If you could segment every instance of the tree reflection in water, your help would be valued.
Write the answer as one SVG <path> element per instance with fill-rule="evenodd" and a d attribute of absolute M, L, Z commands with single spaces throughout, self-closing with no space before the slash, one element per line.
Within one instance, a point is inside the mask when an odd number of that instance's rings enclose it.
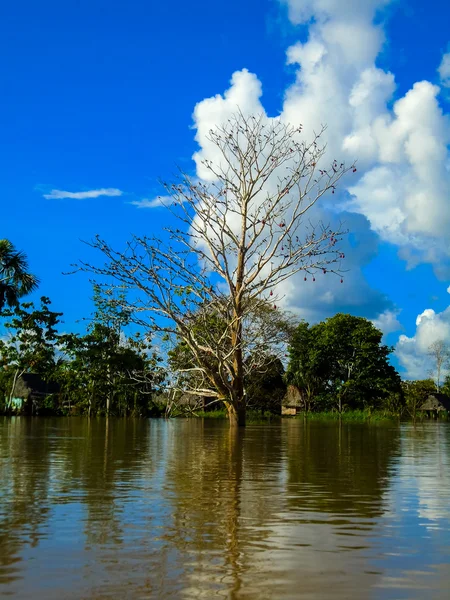
<path fill-rule="evenodd" d="M 450 480 L 440 472 L 449 465 L 449 428 L 441 428 L 441 443 L 436 445 L 435 427 L 414 435 L 408 426 L 367 426 L 305 423 L 300 420 L 286 420 L 275 426 L 248 426 L 244 431 L 230 430 L 226 423 L 196 420 L 162 421 L 95 419 L 37 419 L 0 419 L 0 474 L 2 481 L 0 500 L 0 592 L 6 591 L 22 598 L 80 598 L 153 597 L 304 598 L 388 597 L 389 582 L 396 575 L 412 598 L 420 597 L 408 585 L 403 563 L 390 558 L 394 547 L 407 560 L 403 536 L 404 514 L 397 511 L 398 497 L 429 499 L 423 510 L 434 511 L 434 517 L 448 516 Z M 441 470 L 434 466 L 433 477 L 441 483 L 438 499 L 432 504 L 428 474 L 439 452 Z M 427 565 L 443 563 L 442 543 L 428 549 Z M 416 509 L 416 545 L 420 551 L 421 537 L 431 532 L 419 523 L 425 516 Z M 450 544 L 449 522 L 440 518 L 440 535 Z M 401 475 L 406 473 L 410 479 L 402 484 Z"/>

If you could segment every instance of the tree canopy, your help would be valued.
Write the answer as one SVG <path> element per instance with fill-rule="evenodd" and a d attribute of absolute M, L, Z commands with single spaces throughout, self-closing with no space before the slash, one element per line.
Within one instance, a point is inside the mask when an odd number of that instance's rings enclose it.
<path fill-rule="evenodd" d="M 37 278 L 29 272 L 28 261 L 26 255 L 22 252 L 17 250 L 9 240 L 5 239 L 0 239 L 0 314 L 5 306 L 10 307 L 16 306 L 21 298 L 36 289 L 39 283 Z"/>
<path fill-rule="evenodd" d="M 302 392 L 306 409 L 316 405 L 325 408 L 333 407 L 341 412 L 345 407 L 354 408 L 377 407 L 388 394 L 400 390 L 400 378 L 395 369 L 387 360 L 392 349 L 382 343 L 382 333 L 367 319 L 346 314 L 339 314 L 311 327 L 303 321 L 298 327 L 289 350 L 290 361 L 287 371 L 287 381 L 297 386 Z"/>

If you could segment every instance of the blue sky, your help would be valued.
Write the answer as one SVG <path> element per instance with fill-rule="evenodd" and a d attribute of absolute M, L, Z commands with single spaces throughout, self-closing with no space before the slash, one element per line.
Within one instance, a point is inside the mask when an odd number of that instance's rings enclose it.
<path fill-rule="evenodd" d="M 39 293 L 52 297 L 54 308 L 65 313 L 65 330 L 76 326 L 75 321 L 91 313 L 90 290 L 86 277 L 63 275 L 76 260 L 94 258 L 82 242 L 98 233 L 118 246 L 133 233 L 159 233 L 166 220 L 163 209 L 142 209 L 130 203 L 153 198 L 160 192 L 158 178 L 170 178 L 178 165 L 194 173 L 193 153 L 198 149 L 194 126 L 209 118 L 204 100 L 229 90 L 231 76 L 245 68 L 259 80 L 264 94 L 258 100 L 244 75 L 239 91 L 252 107 L 261 104 L 270 117 L 281 113 L 291 118 L 325 118 L 338 149 L 342 124 L 336 120 L 341 113 L 346 121 L 344 134 L 358 140 L 350 148 L 362 166 L 352 202 L 351 190 L 342 190 L 341 202 L 357 247 L 348 265 L 353 274 L 345 291 L 336 291 L 329 303 L 296 292 L 294 303 L 311 321 L 344 309 L 374 319 L 384 327 L 389 343 L 397 346 L 397 362 L 409 376 L 420 376 L 427 345 L 441 335 L 450 341 L 449 255 L 446 222 L 450 222 L 448 132 L 450 65 L 447 74 L 444 55 L 450 51 L 450 8 L 438 0 L 340 0 L 230 0 L 225 3 L 196 0 L 191 2 L 99 1 L 15 0 L 0 7 L 1 82 L 0 139 L 2 218 L 1 234 L 27 253 L 33 270 L 42 279 Z M 403 146 L 430 147 L 442 164 L 435 175 L 440 185 L 431 184 L 409 154 L 404 160 L 387 158 L 396 135 Z M 368 105 L 383 88 L 390 88 L 389 71 L 396 82 L 362 117 L 352 102 L 371 68 L 375 78 Z M 121 195 L 84 198 L 44 198 L 56 190 L 78 193 L 104 189 L 121 190 Z M 323 70 L 307 78 L 309 42 L 324 47 Z M 354 42 L 341 65 L 329 57 L 347 43 L 340 35 L 342 24 L 352 23 Z M 371 197 L 370 174 L 377 180 L 392 178 L 394 184 Z M 306 96 L 316 90 L 323 113 L 310 115 Z M 405 182 L 417 178 L 422 196 L 404 200 L 411 191 Z M 378 122 L 387 115 L 400 123 L 379 133 Z M 418 82 L 430 83 L 418 88 L 396 113 L 394 107 Z M 329 94 L 336 97 L 336 112 L 327 95 L 327 85 L 318 85 L 325 75 L 330 78 Z M 369 141 L 376 138 L 377 149 L 366 157 Z M 390 193 L 385 210 L 379 210 L 379 199 Z M 404 221 L 394 228 L 397 205 Z M 440 85 L 432 100 L 431 85 Z M 193 112 L 198 102 L 200 107 L 194 121 Z M 419 124 L 409 123 L 416 113 Z"/>

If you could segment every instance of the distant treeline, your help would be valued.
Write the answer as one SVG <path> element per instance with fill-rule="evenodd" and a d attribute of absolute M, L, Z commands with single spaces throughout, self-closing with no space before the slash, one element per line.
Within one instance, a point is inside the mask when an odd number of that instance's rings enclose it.
<path fill-rule="evenodd" d="M 38 287 L 38 279 L 29 273 L 26 257 L 7 240 L 0 241 L 0 413 L 113 415 L 118 416 L 201 415 L 203 411 L 226 409 L 230 420 L 239 412 L 239 423 L 244 425 L 246 409 L 262 414 L 280 414 L 288 385 L 297 392 L 297 410 L 308 412 L 382 411 L 387 414 L 415 416 L 426 396 L 437 390 L 433 380 L 403 382 L 388 358 L 393 349 L 382 343 L 382 333 L 367 319 L 341 313 L 312 326 L 281 310 L 266 298 L 250 297 L 245 300 L 239 319 L 234 304 L 224 297 L 204 298 L 195 286 L 172 285 L 164 302 L 179 302 L 184 320 L 167 327 L 157 321 L 153 309 L 149 327 L 140 317 L 142 304 L 129 298 L 123 290 L 118 295 L 112 287 L 93 286 L 93 300 L 95 309 L 82 333 L 60 333 L 62 313 L 51 310 L 50 298 L 42 297 L 39 306 L 20 300 Z M 431 348 L 435 360 L 438 391 L 450 392 L 449 377 L 440 387 L 440 376 L 448 361 L 448 351 L 442 341 Z M 164 350 L 167 341 L 171 343 L 170 349 Z M 245 405 L 240 406 L 241 391 Z"/>
<path fill-rule="evenodd" d="M 113 415 L 117 416 L 202 415 L 204 410 L 222 409 L 216 398 L 170 391 L 170 384 L 178 371 L 184 373 L 177 383 L 192 391 L 195 387 L 195 370 L 191 372 L 192 358 L 181 343 L 166 356 L 143 333 L 128 333 L 128 316 L 95 285 L 94 290 L 95 311 L 83 333 L 59 333 L 62 313 L 52 311 L 50 300 L 43 296 L 38 307 L 29 302 L 2 309 L 1 318 L 5 333 L 0 343 L 0 413 L 12 413 Z M 279 358 L 268 355 L 266 368 L 247 375 L 245 383 L 248 407 L 264 414 L 280 414 L 282 401 L 288 385 L 295 386 L 301 398 L 299 409 L 308 412 L 367 410 L 381 410 L 387 414 L 415 416 L 420 405 L 428 394 L 437 390 L 433 380 L 410 382 L 402 381 L 388 359 L 392 349 L 383 344 L 381 332 L 367 319 L 340 314 L 312 326 L 303 321 L 295 327 L 286 354 L 286 369 Z M 450 390 L 450 383 L 447 379 L 441 391 Z M 32 373 L 35 379 L 27 378 Z"/>

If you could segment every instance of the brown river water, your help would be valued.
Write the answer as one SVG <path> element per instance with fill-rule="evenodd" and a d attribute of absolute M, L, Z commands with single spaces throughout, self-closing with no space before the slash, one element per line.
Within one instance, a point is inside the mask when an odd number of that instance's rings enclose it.
<path fill-rule="evenodd" d="M 123 420 L 42 418 L 0 418 L 0 596 L 24 599 L 183 598 L 278 599 L 450 599 L 450 423 L 360 425 L 309 423 L 294 419 L 271 425 L 250 425 L 243 432 L 231 433 L 226 422 L 194 420 Z"/>

